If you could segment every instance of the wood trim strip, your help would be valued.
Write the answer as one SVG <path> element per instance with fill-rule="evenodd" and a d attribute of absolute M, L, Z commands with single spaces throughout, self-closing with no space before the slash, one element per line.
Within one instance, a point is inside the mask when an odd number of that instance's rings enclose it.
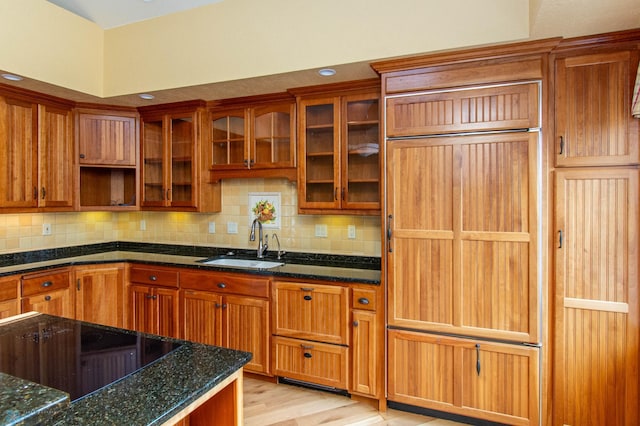
<path fill-rule="evenodd" d="M 629 313 L 629 307 L 628 303 L 604 301 L 588 299 L 569 298 L 565 296 L 564 301 L 564 307 L 567 308 L 602 311 L 606 312 L 625 313 L 625 314 Z"/>

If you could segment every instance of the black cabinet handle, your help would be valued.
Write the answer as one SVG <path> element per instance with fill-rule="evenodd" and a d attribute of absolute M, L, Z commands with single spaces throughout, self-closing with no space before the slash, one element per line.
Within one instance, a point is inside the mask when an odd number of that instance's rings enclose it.
<path fill-rule="evenodd" d="M 44 200 L 46 196 L 46 191 L 45 187 L 42 187 L 41 190 L 41 198 Z"/>
<path fill-rule="evenodd" d="M 314 288 L 300 287 L 300 290 L 304 292 L 309 292 L 314 291 Z"/>
<path fill-rule="evenodd" d="M 153 275 L 150 275 L 149 278 L 150 281 L 157 281 L 157 276 Z"/>
<path fill-rule="evenodd" d="M 475 345 L 476 349 L 476 353 L 477 357 L 476 366 L 477 375 L 480 376 L 481 367 L 480 360 L 480 344 L 477 344 Z"/>
<path fill-rule="evenodd" d="M 41 283 L 41 286 L 47 288 L 45 287 L 49 287 L 53 285 L 53 282 L 49 280 L 47 281 L 45 281 Z"/>
<path fill-rule="evenodd" d="M 81 281 L 79 277 L 77 280 L 76 287 L 77 285 L 77 290 L 80 291 L 81 287 Z"/>
<path fill-rule="evenodd" d="M 79 157 L 80 159 L 84 159 L 85 158 L 85 154 L 80 154 Z"/>
<path fill-rule="evenodd" d="M 388 247 L 388 252 L 393 252 L 392 245 L 391 247 L 392 229 L 391 227 L 392 223 L 393 215 L 388 215 L 387 231 Z"/>
<path fill-rule="evenodd" d="M 46 295 L 44 298 L 45 301 L 49 301 L 51 300 L 51 296 L 50 295 Z"/>
<path fill-rule="evenodd" d="M 359 326 L 359 322 L 356 320 L 357 321 L 353 321 L 353 325 L 354 327 L 358 327 Z"/>
<path fill-rule="evenodd" d="M 558 244 L 559 242 L 558 248 L 562 248 L 563 246 L 563 231 L 561 230 L 558 231 L 559 237 Z"/>
<path fill-rule="evenodd" d="M 370 303 L 368 298 L 362 297 L 358 299 L 358 303 L 364 305 L 368 305 Z"/>
<path fill-rule="evenodd" d="M 308 295 L 306 295 L 302 298 L 307 301 L 311 301 L 312 300 L 312 296 Z"/>
<path fill-rule="evenodd" d="M 562 155 L 564 154 L 564 137 L 562 136 L 560 136 L 560 149 L 559 154 Z"/>
<path fill-rule="evenodd" d="M 304 355 L 305 358 L 312 358 L 312 354 L 307 352 L 305 352 Z"/>
<path fill-rule="evenodd" d="M 217 287 L 222 289 L 226 288 L 226 284 L 222 282 L 221 282 L 217 284 Z"/>

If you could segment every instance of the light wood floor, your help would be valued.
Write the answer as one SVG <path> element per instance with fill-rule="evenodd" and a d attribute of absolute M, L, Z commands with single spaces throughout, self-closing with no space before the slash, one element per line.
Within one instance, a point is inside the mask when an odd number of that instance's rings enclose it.
<path fill-rule="evenodd" d="M 420 425 L 435 426 L 448 426 L 461 425 L 461 423 L 403 412 L 389 409 L 386 413 L 380 413 L 367 403 L 355 401 L 347 397 L 336 395 L 330 393 L 283 384 L 276 384 L 244 376 L 244 414 L 246 426 L 259 426 L 278 425 L 282 426 L 315 425 L 340 426 L 353 425 L 379 425 L 412 426 Z"/>

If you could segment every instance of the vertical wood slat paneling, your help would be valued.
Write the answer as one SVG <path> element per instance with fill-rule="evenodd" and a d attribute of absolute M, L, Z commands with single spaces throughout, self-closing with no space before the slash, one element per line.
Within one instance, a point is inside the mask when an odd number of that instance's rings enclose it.
<path fill-rule="evenodd" d="M 532 191 L 537 181 L 537 170 L 533 167 L 538 137 L 536 133 L 505 133 L 501 134 L 390 141 L 388 152 L 389 211 L 393 214 L 390 256 L 396 264 L 389 277 L 389 324 L 419 329 L 534 342 L 538 342 L 537 329 L 537 252 L 531 245 L 535 243 L 536 212 L 532 212 L 538 202 Z M 395 206 L 405 206 L 399 213 Z"/>
<path fill-rule="evenodd" d="M 564 170 L 556 171 L 556 226 L 564 235 L 563 245 L 556 250 L 556 289 L 555 318 L 559 330 L 554 341 L 554 363 L 557 367 L 554 379 L 555 422 L 569 425 L 600 424 L 636 425 L 638 421 L 638 343 L 640 308 L 638 297 L 638 189 L 640 174 L 636 167 L 624 168 L 599 168 Z"/>
<path fill-rule="evenodd" d="M 557 59 L 555 72 L 556 82 L 555 98 L 556 118 L 556 164 L 560 166 L 577 166 L 626 165 L 635 164 L 639 162 L 638 135 L 638 121 L 631 119 L 630 107 L 631 103 L 630 71 L 634 53 L 624 52 L 601 53 Z M 563 141 L 563 148 L 559 146 L 561 137 Z"/>
<path fill-rule="evenodd" d="M 34 190 L 37 184 L 37 105 L 0 97 L 0 159 L 3 165 L 3 170 L 0 174 L 0 187 L 4 188 L 0 203 L 1 207 L 33 207 L 38 203 L 34 196 Z"/>
<path fill-rule="evenodd" d="M 538 106 L 539 102 L 539 86 L 537 82 L 474 88 L 473 89 L 426 92 L 413 95 L 387 98 L 387 137 L 417 136 L 483 130 L 505 130 L 535 128 L 540 126 Z"/>

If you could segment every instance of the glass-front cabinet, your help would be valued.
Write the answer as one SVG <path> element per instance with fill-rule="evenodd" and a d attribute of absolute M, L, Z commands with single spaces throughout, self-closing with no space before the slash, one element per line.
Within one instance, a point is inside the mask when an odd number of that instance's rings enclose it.
<path fill-rule="evenodd" d="M 379 94 L 375 92 L 359 94 L 300 99 L 300 148 L 299 185 L 299 209 L 301 213 L 317 214 L 326 210 L 329 213 L 376 214 L 380 211 L 380 146 Z"/>
<path fill-rule="evenodd" d="M 198 116 L 196 112 L 165 114 L 153 116 L 142 116 L 142 207 L 163 207 L 192 209 L 196 207 L 196 173 L 197 167 L 196 158 L 196 129 Z"/>
<path fill-rule="evenodd" d="M 211 135 L 212 155 L 210 167 L 212 182 L 224 178 L 251 177 L 286 177 L 292 180 L 296 178 L 295 123 L 295 104 L 290 96 L 288 100 L 276 102 L 266 102 L 260 98 L 241 99 L 246 102 L 243 106 L 225 107 L 223 102 L 211 110 Z"/>

